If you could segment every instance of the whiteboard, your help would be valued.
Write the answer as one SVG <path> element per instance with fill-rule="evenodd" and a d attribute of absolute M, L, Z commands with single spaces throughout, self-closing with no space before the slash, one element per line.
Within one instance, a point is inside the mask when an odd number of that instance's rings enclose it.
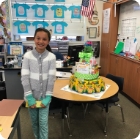
<path fill-rule="evenodd" d="M 121 22 L 121 31 L 120 35 L 124 37 L 135 37 L 135 33 L 136 25 L 137 18 L 125 18 L 127 19 L 122 19 Z"/>
<path fill-rule="evenodd" d="M 131 39 L 136 38 L 138 42 L 138 46 L 140 43 L 140 7 L 137 2 L 133 1 L 128 1 L 130 2 L 127 2 L 123 4 L 121 4 L 120 9 L 119 23 L 118 34 L 120 34 L 120 38 L 122 39 L 124 38 L 125 40 L 128 36 Z"/>

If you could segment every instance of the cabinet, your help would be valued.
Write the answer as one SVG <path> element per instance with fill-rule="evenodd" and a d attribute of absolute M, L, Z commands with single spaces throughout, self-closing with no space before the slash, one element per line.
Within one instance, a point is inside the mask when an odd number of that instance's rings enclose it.
<path fill-rule="evenodd" d="M 126 64 L 127 62 L 126 68 L 127 68 L 126 72 L 125 79 L 126 80 L 124 86 L 124 92 L 139 104 L 140 104 L 140 100 L 139 102 L 140 98 L 140 63 L 136 63 L 133 61 L 127 60 Z"/>
<path fill-rule="evenodd" d="M 6 68 L 8 69 L 4 69 L 5 74 L 5 78 L 6 90 L 7 99 L 23 99 L 24 97 L 24 93 L 23 88 L 21 82 L 21 69 L 19 68 L 16 69 L 12 68 Z"/>
<path fill-rule="evenodd" d="M 139 104 L 140 104 L 140 84 L 139 86 L 140 82 L 140 63 L 136 61 L 130 59 L 126 57 L 123 57 L 112 53 L 110 54 L 109 73 L 110 73 L 114 75 L 123 77 L 124 79 L 124 85 L 123 90 L 125 94 L 126 94 Z"/>
<path fill-rule="evenodd" d="M 126 73 L 126 68 L 125 70 L 126 66 L 126 60 L 122 57 L 112 54 L 110 54 L 110 61 L 109 65 L 110 63 L 109 69 L 109 73 L 113 74 L 114 75 L 124 77 L 125 71 Z"/>
<path fill-rule="evenodd" d="M 101 44 L 102 44 L 101 47 L 100 63 L 100 64 L 102 68 L 100 69 L 100 73 L 102 76 L 106 76 L 107 72 L 108 74 L 109 60 L 109 44 L 105 42 L 102 41 Z"/>
<path fill-rule="evenodd" d="M 69 41 L 51 41 L 50 44 L 49 44 L 53 52 L 59 52 L 63 55 L 67 55 L 68 53 Z"/>
<path fill-rule="evenodd" d="M 120 7 L 118 5 L 116 8 L 116 16 L 114 16 L 114 6 L 113 2 L 115 1 L 111 0 L 109 1 L 113 3 L 104 3 L 103 8 L 103 10 L 110 8 L 110 20 L 109 33 L 102 33 L 101 44 L 101 49 L 100 60 L 100 64 L 102 68 L 101 67 L 100 73 L 102 76 L 106 76 L 107 73 L 109 73 L 109 64 L 110 56 L 110 52 L 114 50 L 116 44 L 117 38 L 118 29 L 119 19 L 119 11 Z M 103 26 L 103 23 L 102 24 Z"/>
<path fill-rule="evenodd" d="M 58 52 L 58 46 L 57 41 L 50 41 L 49 45 L 50 45 L 52 52 Z"/>
<path fill-rule="evenodd" d="M 68 55 L 68 52 L 69 42 L 65 42 L 61 41 L 63 42 L 58 42 L 58 51 L 63 55 Z"/>
<path fill-rule="evenodd" d="M 116 11 L 116 18 L 114 15 L 114 5 L 110 3 L 104 3 L 103 9 L 111 8 L 110 20 L 110 24 L 109 33 L 102 33 L 101 44 L 100 64 L 102 68 L 100 72 L 102 74 L 100 75 L 106 76 L 107 73 L 114 74 L 112 75 L 120 76 L 124 78 L 124 83 L 123 90 L 125 94 L 131 98 L 136 102 L 139 104 L 140 104 L 140 62 L 133 60 L 129 58 L 120 56 L 113 53 L 117 40 L 118 28 L 119 20 L 120 4 L 121 4 L 128 1 L 129 0 L 123 0 L 119 2 L 116 1 L 118 0 L 108 0 L 111 2 L 117 2 Z"/>

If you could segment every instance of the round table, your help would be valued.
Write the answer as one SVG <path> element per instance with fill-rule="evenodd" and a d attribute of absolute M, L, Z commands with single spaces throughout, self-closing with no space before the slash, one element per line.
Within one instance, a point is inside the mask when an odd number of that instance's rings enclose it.
<path fill-rule="evenodd" d="M 54 85 L 53 96 L 57 98 L 66 100 L 75 101 L 94 101 L 108 98 L 114 95 L 118 92 L 118 88 L 119 89 L 117 84 L 113 81 L 107 78 L 101 76 L 101 78 L 106 82 L 104 83 L 110 85 L 110 86 L 103 95 L 100 99 L 95 98 L 86 96 L 79 95 L 78 93 L 76 94 L 70 92 L 66 92 L 66 91 L 60 89 L 69 84 L 69 79 L 62 79 L 60 78 L 56 80 Z"/>
<path fill-rule="evenodd" d="M 100 76 L 105 82 L 105 84 L 110 85 L 110 86 L 100 98 L 95 98 L 83 95 L 80 95 L 78 92 L 77 94 L 75 93 L 67 92 L 63 90 L 60 90 L 64 87 L 69 84 L 69 79 L 66 79 L 62 78 L 64 79 L 59 78 L 55 81 L 53 93 L 53 96 L 61 100 L 62 100 L 62 123 L 63 123 L 62 125 L 63 129 L 62 133 L 63 135 L 64 127 L 64 118 L 66 114 L 67 116 L 66 111 L 66 102 L 68 101 L 85 102 L 98 101 L 104 99 L 106 99 L 106 108 L 105 106 L 106 116 L 105 128 L 104 131 L 106 136 L 107 125 L 108 117 L 108 103 L 107 98 L 109 98 L 117 93 L 119 88 L 118 89 L 118 85 L 113 81 L 107 78 Z M 68 129 L 69 127 L 69 133 L 71 137 L 71 135 L 70 126 L 67 118 Z M 63 136 L 62 137 L 63 139 Z"/>

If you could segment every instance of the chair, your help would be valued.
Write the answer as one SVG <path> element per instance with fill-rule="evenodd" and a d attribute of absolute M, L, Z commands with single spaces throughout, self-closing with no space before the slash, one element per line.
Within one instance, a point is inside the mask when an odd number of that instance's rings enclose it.
<path fill-rule="evenodd" d="M 56 60 L 64 60 L 64 59 L 63 55 L 59 52 L 53 52 L 56 57 Z"/>
<path fill-rule="evenodd" d="M 112 75 L 113 74 L 108 74 L 107 73 L 106 78 L 108 78 L 112 80 L 118 85 L 119 89 L 117 93 L 113 96 L 107 99 L 102 100 L 97 103 L 97 105 L 101 107 L 101 108 L 106 110 L 106 114 L 109 114 L 108 113 L 108 107 L 115 106 L 119 107 L 121 111 L 122 119 L 123 122 L 125 122 L 123 111 L 123 109 L 120 104 L 116 103 L 119 101 L 118 94 L 118 93 L 122 91 L 123 89 L 124 78 Z M 106 121 L 105 128 L 104 132 L 106 133 L 106 128 L 108 120 L 108 116 L 106 115 Z"/>

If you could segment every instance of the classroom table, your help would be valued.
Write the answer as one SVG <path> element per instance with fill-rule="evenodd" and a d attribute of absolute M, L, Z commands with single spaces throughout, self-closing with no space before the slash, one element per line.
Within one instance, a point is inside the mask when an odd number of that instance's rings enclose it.
<path fill-rule="evenodd" d="M 23 87 L 21 83 L 21 68 L 0 68 L 3 72 L 4 71 L 2 75 L 3 75 L 3 78 L 5 82 L 6 88 L 6 93 L 7 99 L 23 99 L 24 97 L 24 92 Z M 64 67 L 56 68 L 57 71 L 61 71 L 70 72 L 72 70 L 72 66 L 67 66 L 69 67 Z"/>
<path fill-rule="evenodd" d="M 62 131 L 63 129 L 62 133 L 63 135 L 64 127 L 64 118 L 66 114 L 67 116 L 66 111 L 66 102 L 70 101 L 83 102 L 87 102 L 98 101 L 104 99 L 106 99 L 114 95 L 118 92 L 118 88 L 119 89 L 117 84 L 113 81 L 107 78 L 101 76 L 102 79 L 104 80 L 106 84 L 110 85 L 110 86 L 106 91 L 101 97 L 100 99 L 95 98 L 81 95 L 75 93 L 67 92 L 63 90 L 60 89 L 69 84 L 69 79 L 58 79 L 56 80 L 54 85 L 53 96 L 61 100 L 62 100 Z M 108 104 L 106 101 L 106 109 L 105 107 L 106 112 L 106 116 L 105 129 L 105 133 L 107 129 L 108 111 Z M 70 127 L 68 123 L 69 133 L 71 137 L 72 135 L 70 129 Z"/>
<path fill-rule="evenodd" d="M 9 137 L 12 132 L 13 128 L 12 129 L 12 124 L 14 120 L 17 113 L 16 111 L 15 114 L 12 116 L 0 116 L 0 122 L 2 129 L 2 131 L 0 132 L 3 137 L 7 139 L 8 137 L 9 139 Z"/>
<path fill-rule="evenodd" d="M 14 135 L 16 128 L 17 130 L 17 135 L 18 139 L 21 139 L 21 135 L 20 122 L 20 116 L 19 112 L 20 114 L 20 109 L 21 105 L 24 101 L 22 100 L 18 100 L 20 101 L 20 105 L 18 102 L 17 106 L 17 110 L 14 112 L 13 110 L 13 115 L 9 116 L 8 115 L 6 116 L 0 114 L 0 126 L 2 127 L 2 131 L 0 132 L 3 137 L 7 139 L 12 139 Z M 17 100 L 9 100 L 10 102 L 15 101 L 19 101 Z M 6 109 L 8 110 L 6 106 L 5 109 Z M 9 99 L 5 100 L 8 101 L 8 100 Z M 13 104 L 12 102 L 11 106 Z"/>

